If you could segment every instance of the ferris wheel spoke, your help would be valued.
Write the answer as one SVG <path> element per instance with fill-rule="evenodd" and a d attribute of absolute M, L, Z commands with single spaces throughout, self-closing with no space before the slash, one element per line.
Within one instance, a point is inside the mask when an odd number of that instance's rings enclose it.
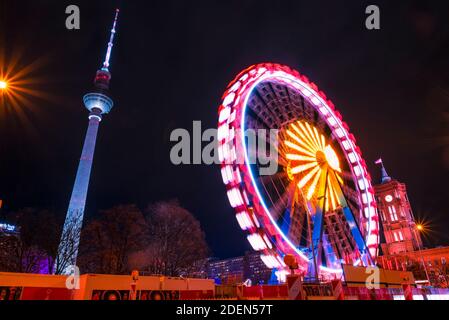
<path fill-rule="evenodd" d="M 293 161 L 311 162 L 316 162 L 316 157 L 306 156 L 295 154 L 287 153 L 286 155 L 286 159 Z"/>
<path fill-rule="evenodd" d="M 298 186 L 301 190 L 315 175 L 321 172 L 323 172 L 322 171 L 319 166 L 317 166 L 312 170 L 307 174 L 307 175 L 302 178 L 298 184 Z"/>
<path fill-rule="evenodd" d="M 321 175 L 321 170 L 319 170 L 315 175 L 315 176 L 312 181 L 312 182 L 309 187 L 307 193 L 307 199 L 310 200 L 315 192 L 318 185 L 319 180 Z"/>
<path fill-rule="evenodd" d="M 346 200 L 349 200 L 355 204 L 359 204 L 359 198 L 358 194 L 355 190 L 350 187 L 346 185 L 343 185 L 341 186 L 342 192 Z"/>
<path fill-rule="evenodd" d="M 273 175 L 262 175 L 258 177 L 258 180 L 259 184 L 265 184 L 273 182 L 275 179 L 280 180 L 287 179 L 287 174 L 283 171 L 281 171 Z"/>
<path fill-rule="evenodd" d="M 285 144 L 292 149 L 296 150 L 296 151 L 301 153 L 299 154 L 303 154 L 308 156 L 313 157 L 315 156 L 315 153 L 306 149 L 290 141 L 285 141 Z"/>
<path fill-rule="evenodd" d="M 278 199 L 278 200 L 273 203 L 269 211 L 273 213 L 273 215 L 272 215 L 275 220 L 279 220 L 281 216 L 285 213 L 285 209 L 288 207 L 289 203 L 289 198 L 295 191 L 295 186 L 292 182 L 286 189 L 286 190 Z"/>
<path fill-rule="evenodd" d="M 343 169 L 341 173 L 339 173 L 341 177 L 342 178 L 347 181 L 351 181 L 353 178 L 353 176 L 351 172 L 344 170 Z"/>
<path fill-rule="evenodd" d="M 326 148 L 326 144 L 325 137 L 321 134 L 320 133 L 320 137 L 322 148 L 324 149 Z"/>
<path fill-rule="evenodd" d="M 273 111 L 272 110 L 268 104 L 268 102 L 266 101 L 264 93 L 260 92 L 259 89 L 256 89 L 255 92 L 255 96 L 257 96 L 259 100 L 263 103 L 265 107 L 264 110 L 267 110 L 267 114 L 268 112 L 271 116 L 271 118 L 277 125 L 277 127 L 280 127 L 282 124 L 280 120 L 278 115 Z M 266 88 L 270 88 L 270 91 L 272 91 L 270 87 L 270 85 L 268 82 L 268 86 L 264 87 Z M 275 92 L 270 92 L 273 93 Z"/>
<path fill-rule="evenodd" d="M 310 127 L 303 124 L 303 122 L 299 122 L 297 123 L 298 127 L 292 126 L 295 130 L 297 132 L 307 145 L 309 145 L 310 149 L 315 151 L 313 152 L 315 152 L 319 150 L 319 145 L 317 144 L 315 139 L 314 139 L 312 131 L 310 131 Z M 300 128 L 299 129 L 299 130 L 296 129 Z"/>
<path fill-rule="evenodd" d="M 269 130 L 270 128 L 269 124 L 265 122 L 265 120 L 258 115 L 255 111 L 250 108 L 248 109 L 248 113 L 250 113 L 250 116 L 248 116 L 245 122 L 245 128 L 250 129 L 257 130 Z"/>
<path fill-rule="evenodd" d="M 317 145 L 322 149 L 324 149 L 326 148 L 326 144 L 324 136 L 319 133 L 316 127 L 313 127 L 313 131 L 315 135 L 314 136 L 317 141 Z"/>
<path fill-rule="evenodd" d="M 287 168 L 288 167 L 288 163 L 287 159 L 286 161 L 284 157 L 280 156 L 278 158 L 278 165 L 283 168 Z"/>
<path fill-rule="evenodd" d="M 326 126 L 326 122 L 321 116 L 320 118 L 319 113 L 316 113 L 315 119 L 316 117 L 317 121 L 315 123 L 316 127 L 322 132 L 324 132 L 327 125 Z"/>
<path fill-rule="evenodd" d="M 291 225 L 289 232 L 289 238 L 295 240 L 295 244 L 298 248 L 303 247 L 307 247 L 309 246 L 307 226 L 307 220 L 308 216 L 307 209 L 303 207 L 302 203 L 299 198 L 300 196 L 295 187 L 295 196 L 292 200 L 291 207 L 292 216 Z"/>
<path fill-rule="evenodd" d="M 316 147 L 313 142 L 306 129 L 302 126 L 301 122 L 297 122 L 296 124 L 294 123 L 291 124 L 291 127 L 296 134 L 297 134 L 297 138 L 299 138 L 301 142 L 299 143 L 307 149 L 313 151 L 311 152 L 315 152 L 317 151 Z"/>
<path fill-rule="evenodd" d="M 276 140 L 272 140 L 272 136 L 270 136 L 270 132 L 268 129 L 266 132 L 265 130 L 265 135 L 260 134 L 260 132 L 257 133 L 257 138 L 259 143 L 260 142 L 265 143 L 265 145 L 272 145 L 274 141 L 275 143 L 279 140 L 277 140 L 278 136 L 277 138 L 276 136 Z M 278 144 L 279 146 L 279 143 Z"/>
<path fill-rule="evenodd" d="M 297 222 L 295 220 L 294 222 L 295 214 L 295 202 L 296 188 L 292 188 L 288 194 L 288 198 L 287 205 L 284 212 L 284 217 L 283 222 L 281 226 L 281 228 L 284 234 L 291 235 L 292 230 L 293 230 L 292 226 Z M 291 237 L 289 238 L 293 240 Z"/>
<path fill-rule="evenodd" d="M 295 167 L 291 168 L 291 173 L 295 175 L 296 174 L 307 171 L 313 168 L 318 166 L 318 164 L 316 161 L 305 164 L 299 165 Z"/>
<path fill-rule="evenodd" d="M 338 143 L 338 137 L 334 134 L 333 133 L 330 137 L 330 144 Z"/>
<path fill-rule="evenodd" d="M 326 212 L 327 210 L 331 211 L 335 210 L 337 206 L 338 201 L 337 198 L 338 196 L 334 186 L 332 183 L 330 175 L 327 175 L 327 191 L 326 198 L 330 200 L 326 202 L 329 204 L 325 207 Z"/>
<path fill-rule="evenodd" d="M 279 143 L 283 139 L 278 134 L 275 141 L 270 140 L 273 138 L 268 139 L 267 136 L 262 135 L 258 135 L 257 138 L 259 146 L 262 143 L 265 147 L 265 154 L 260 154 L 259 148 L 254 148 L 252 155 L 258 158 L 261 157 L 269 157 L 271 159 L 275 158 L 278 164 L 284 167 L 288 167 L 288 162 L 285 158 L 286 151 L 283 143 Z M 269 156 L 268 154 L 269 151 Z"/>
<path fill-rule="evenodd" d="M 310 137 L 313 142 L 314 145 L 317 150 L 320 150 L 320 145 L 319 140 L 317 136 L 318 132 L 317 134 L 316 128 L 312 128 L 308 122 L 305 122 L 306 131 L 307 131 Z"/>
<path fill-rule="evenodd" d="M 315 276 L 317 276 L 318 269 L 321 264 L 322 241 L 323 231 L 322 233 L 325 213 L 326 208 L 328 184 L 328 173 L 326 169 L 326 171 L 322 170 L 321 175 L 321 179 L 320 187 L 318 193 L 323 195 L 321 200 L 320 198 L 317 203 L 314 216 L 313 217 L 313 227 L 312 231 L 311 240 L 312 261 L 313 266 L 309 266 L 309 271 Z"/>
<path fill-rule="evenodd" d="M 309 151 L 313 153 L 317 151 L 316 146 L 314 146 L 310 138 L 306 137 L 305 133 L 300 130 L 295 124 L 290 125 L 296 133 L 296 135 L 293 131 L 289 130 L 286 131 L 287 135 L 293 139 L 297 143 L 302 147 Z"/>
<path fill-rule="evenodd" d="M 287 154 L 285 148 L 282 148 L 280 147 L 277 152 L 278 160 L 278 164 L 285 168 L 287 168 L 289 164 L 288 157 L 287 159 L 286 154 Z"/>

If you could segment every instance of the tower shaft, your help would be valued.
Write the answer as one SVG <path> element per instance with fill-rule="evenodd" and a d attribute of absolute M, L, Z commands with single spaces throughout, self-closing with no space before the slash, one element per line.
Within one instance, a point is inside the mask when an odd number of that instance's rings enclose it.
<path fill-rule="evenodd" d="M 69 267 L 76 265 L 81 231 L 83 222 L 85 206 L 86 202 L 95 149 L 97 136 L 101 119 L 99 116 L 91 116 L 89 122 L 82 152 L 69 205 L 58 252 L 56 273 L 70 273 Z"/>
<path fill-rule="evenodd" d="M 73 212 L 83 210 L 85 206 L 90 178 L 97 137 L 100 121 L 97 117 L 91 117 L 86 134 L 82 153 L 71 198 L 68 211 Z"/>

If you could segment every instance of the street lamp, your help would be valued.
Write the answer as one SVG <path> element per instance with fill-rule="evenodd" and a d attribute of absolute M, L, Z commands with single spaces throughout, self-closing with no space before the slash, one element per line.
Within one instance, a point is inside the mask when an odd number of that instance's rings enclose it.
<path fill-rule="evenodd" d="M 38 68 L 42 67 L 44 62 L 43 58 L 38 59 L 29 64 L 24 65 L 20 62 L 21 58 L 19 55 L 15 55 L 15 58 L 9 59 L 3 56 L 0 49 L 0 107 L 6 106 L 10 106 L 16 110 L 23 109 L 23 107 L 28 107 L 34 102 L 28 98 L 34 97 L 47 100 L 50 98 L 49 94 L 41 90 L 36 86 L 43 82 L 44 78 L 36 73 Z M 20 115 L 21 117 L 26 115 Z"/>
<path fill-rule="evenodd" d="M 8 87 L 8 83 L 6 81 L 2 80 L 0 80 L 0 90 L 2 91 L 7 89 Z"/>
<path fill-rule="evenodd" d="M 426 264 L 424 260 L 424 257 L 422 253 L 422 242 L 417 239 L 418 240 L 418 244 L 419 254 L 420 254 L 427 280 L 430 286 L 430 280 Z M 417 224 L 416 226 L 416 230 L 420 233 L 425 232 L 425 229 L 423 224 Z"/>

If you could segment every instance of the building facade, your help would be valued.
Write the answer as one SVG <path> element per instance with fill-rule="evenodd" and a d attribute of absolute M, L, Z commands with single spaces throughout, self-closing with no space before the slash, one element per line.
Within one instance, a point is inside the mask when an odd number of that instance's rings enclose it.
<path fill-rule="evenodd" d="M 409 252 L 413 252 L 422 248 L 422 242 L 420 233 L 417 227 L 410 203 L 407 194 L 406 185 L 388 176 L 384 167 L 382 165 L 382 183 L 378 185 L 374 186 L 378 209 L 382 224 L 385 241 L 381 246 L 382 252 L 386 255 L 394 255 Z"/>
<path fill-rule="evenodd" d="M 382 174 L 381 183 L 374 186 L 376 199 L 383 229 L 384 241 L 381 245 L 381 249 L 382 253 L 378 259 L 378 263 L 382 268 L 390 270 L 397 270 L 412 271 L 416 279 L 423 283 L 429 283 L 434 286 L 449 288 L 449 279 L 447 263 L 449 260 L 449 247 L 441 247 L 428 249 L 423 247 L 421 236 L 424 227 L 416 222 L 407 192 L 406 185 L 389 176 L 382 163 Z"/>
<path fill-rule="evenodd" d="M 260 257 L 260 253 L 254 252 L 248 252 L 243 256 L 223 260 L 209 259 L 204 266 L 203 271 L 198 273 L 199 274 L 205 275 L 210 279 L 214 279 L 216 283 L 230 285 L 242 283 L 248 280 L 250 280 L 252 284 L 266 284 L 270 281 L 272 274 L 272 270 L 266 267 L 266 266 Z"/>

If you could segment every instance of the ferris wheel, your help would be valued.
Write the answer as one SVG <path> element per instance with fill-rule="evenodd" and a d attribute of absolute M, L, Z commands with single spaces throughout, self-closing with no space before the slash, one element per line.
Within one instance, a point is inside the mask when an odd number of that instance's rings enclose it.
<path fill-rule="evenodd" d="M 222 174 L 231 206 L 235 209 L 236 217 L 241 228 L 247 232 L 247 238 L 254 250 L 259 251 L 265 264 L 276 271 L 280 279 L 289 271 L 283 259 L 286 254 L 295 256 L 301 272 L 308 277 L 332 277 L 342 273 L 342 263 L 358 266 L 370 266 L 374 264 L 378 254 L 379 232 L 379 222 L 371 179 L 361 152 L 341 115 L 321 91 L 304 76 L 286 66 L 268 63 L 253 66 L 243 71 L 228 86 L 219 109 L 218 148 Z M 261 155 L 260 150 L 254 151 L 254 145 L 249 138 L 248 132 L 254 133 L 258 140 L 275 152 L 276 169 L 268 175 L 262 171 L 266 163 L 253 155 Z M 266 158 L 268 148 L 261 150 Z M 260 142 L 255 147 L 262 147 Z M 276 139 L 272 139 L 274 131 Z"/>

